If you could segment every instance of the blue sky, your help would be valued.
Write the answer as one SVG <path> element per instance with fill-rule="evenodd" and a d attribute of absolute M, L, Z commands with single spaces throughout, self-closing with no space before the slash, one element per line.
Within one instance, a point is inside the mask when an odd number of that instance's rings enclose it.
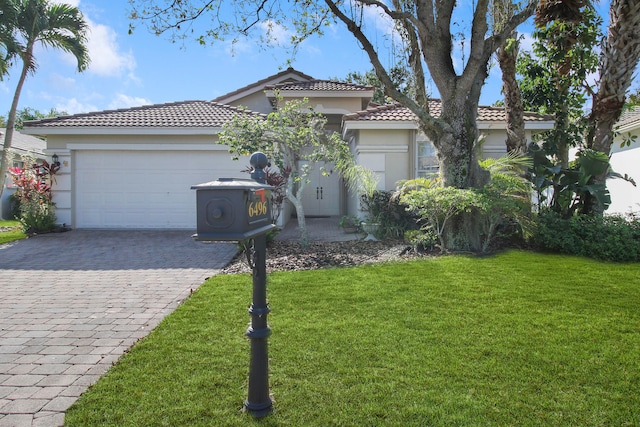
<path fill-rule="evenodd" d="M 92 61 L 89 69 L 82 73 L 76 71 L 73 58 L 62 52 L 40 48 L 35 55 L 39 66 L 35 75 L 28 77 L 21 96 L 19 108 L 31 107 L 45 112 L 52 108 L 72 113 L 132 107 L 141 105 L 199 99 L 209 100 L 278 72 L 286 66 L 287 54 L 281 49 L 260 49 L 254 41 L 239 42 L 233 55 L 226 43 L 204 46 L 191 41 L 183 45 L 171 43 L 166 36 L 155 36 L 140 25 L 133 35 L 129 35 L 128 0 L 66 0 L 81 9 L 91 27 L 89 48 Z M 325 36 L 305 41 L 292 65 L 298 70 L 319 79 L 345 76 L 351 71 L 363 72 L 371 68 L 367 57 L 348 33 L 339 26 L 328 30 Z M 18 68 L 13 68 L 10 75 L 0 84 L 0 115 L 7 115 L 19 73 Z M 494 66 L 483 92 L 481 103 L 488 105 L 501 98 L 499 69 Z M 434 89 L 431 94 L 438 96 Z"/>

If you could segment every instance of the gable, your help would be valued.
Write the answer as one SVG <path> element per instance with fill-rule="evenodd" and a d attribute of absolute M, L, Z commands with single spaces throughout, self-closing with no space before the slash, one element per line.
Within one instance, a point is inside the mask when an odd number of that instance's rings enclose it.
<path fill-rule="evenodd" d="M 272 106 L 264 93 L 266 88 L 277 84 L 302 82 L 314 80 L 313 77 L 298 71 L 292 68 L 289 68 L 281 72 L 260 80 L 256 82 L 215 98 L 213 102 L 235 106 L 242 106 L 247 108 L 252 111 L 256 111 L 266 114 L 272 111 Z"/>

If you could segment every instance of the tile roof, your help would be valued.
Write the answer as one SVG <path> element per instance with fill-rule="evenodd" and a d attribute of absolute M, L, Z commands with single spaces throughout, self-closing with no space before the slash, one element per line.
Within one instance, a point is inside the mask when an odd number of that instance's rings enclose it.
<path fill-rule="evenodd" d="M 212 101 L 217 102 L 222 102 L 228 99 L 228 98 L 232 98 L 247 91 L 254 89 L 258 90 L 263 89 L 269 82 L 283 78 L 289 74 L 293 74 L 303 80 L 313 80 L 314 78 L 290 67 L 286 69 L 286 70 L 260 80 L 256 82 L 233 91 L 223 95 L 219 96 Z"/>
<path fill-rule="evenodd" d="M 43 151 L 46 147 L 46 142 L 39 138 L 32 136 L 23 134 L 16 130 L 13 134 L 12 140 L 12 144 L 11 148 L 15 151 L 31 152 L 35 154 L 42 155 Z M 4 136 L 6 132 L 6 128 L 0 128 L 0 138 L 4 139 Z"/>
<path fill-rule="evenodd" d="M 388 104 L 371 107 L 365 110 L 343 116 L 343 121 L 416 121 L 415 114 L 400 104 L 397 103 L 393 104 Z M 506 113 L 504 107 L 495 107 L 479 106 L 477 121 L 487 121 L 504 122 L 506 119 Z M 524 121 L 554 121 L 552 116 L 529 112 L 524 112 Z M 434 117 L 438 117 L 441 113 L 441 102 L 432 98 L 429 102 L 429 108 L 431 113 Z"/>
<path fill-rule="evenodd" d="M 375 87 L 327 80 L 310 80 L 312 81 L 287 82 L 266 86 L 265 89 L 270 90 L 304 91 L 341 91 L 356 92 L 373 91 Z"/>
<path fill-rule="evenodd" d="M 25 128 L 35 127 L 52 128 L 70 127 L 135 128 L 211 128 L 220 127 L 238 113 L 249 114 L 259 114 L 230 106 L 208 101 L 184 101 L 172 103 L 151 105 L 125 109 L 101 111 L 25 122 Z"/>
<path fill-rule="evenodd" d="M 615 125 L 619 127 L 632 125 L 636 124 L 640 124 L 640 111 L 640 107 L 632 107 L 632 108 L 622 113 L 621 117 Z"/>

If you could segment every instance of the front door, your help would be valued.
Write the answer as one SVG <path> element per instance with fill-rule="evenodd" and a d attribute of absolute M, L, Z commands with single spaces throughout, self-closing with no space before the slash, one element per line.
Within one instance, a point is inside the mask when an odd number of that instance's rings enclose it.
<path fill-rule="evenodd" d="M 303 193 L 302 200 L 305 216 L 338 216 L 340 213 L 340 178 L 336 170 L 328 175 L 323 175 L 321 168 L 322 164 L 318 163 L 309 176 L 309 182 L 307 183 Z M 326 164 L 325 168 L 328 172 L 332 170 L 332 165 Z"/>

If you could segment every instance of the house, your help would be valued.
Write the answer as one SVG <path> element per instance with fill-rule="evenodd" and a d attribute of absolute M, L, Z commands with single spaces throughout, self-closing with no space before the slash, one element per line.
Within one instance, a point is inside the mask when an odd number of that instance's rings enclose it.
<path fill-rule="evenodd" d="M 10 150 L 12 157 L 9 167 L 24 167 L 24 162 L 29 156 L 37 161 L 46 159 L 44 152 L 46 142 L 42 139 L 17 132 L 14 132 L 12 140 L 12 146 Z M 0 201 L 0 218 L 5 219 L 11 219 L 11 212 L 10 197 L 16 190 L 10 175 L 8 175 L 5 180 L 4 187 Z M 4 140 L 6 128 L 0 128 L 0 139 Z"/>
<path fill-rule="evenodd" d="M 46 137 L 46 154 L 57 154 L 61 162 L 54 189 L 54 198 L 58 220 L 75 228 L 152 228 L 195 229 L 196 211 L 195 192 L 189 189 L 192 185 L 225 177 L 243 177 L 242 171 L 249 165 L 248 158 L 233 162 L 226 147 L 216 142 L 223 124 L 235 114 L 268 113 L 278 106 L 276 94 L 287 100 L 307 98 L 313 108 L 328 118 L 327 128 L 341 132 L 350 143 L 357 161 L 379 175 L 379 189 L 393 189 L 397 181 L 437 172 L 434 148 L 416 129 L 414 117 L 407 109 L 399 105 L 369 106 L 375 90 L 371 87 L 316 79 L 291 68 L 209 101 L 187 101 L 45 119 L 26 123 L 23 133 Z M 303 200 L 305 213 L 310 216 L 335 216 L 358 213 L 357 199 L 348 193 L 340 178 L 335 174 L 323 176 L 317 171 Z M 505 114 L 503 108 L 481 107 L 479 111 L 479 128 L 485 138 L 484 156 L 499 156 L 505 152 Z M 526 124 L 527 137 L 553 127 L 553 122 L 544 116 L 528 114 Z M 438 102 L 433 100 L 431 109 L 437 110 Z M 290 218 L 290 211 L 282 219 Z"/>
<path fill-rule="evenodd" d="M 640 108 L 636 107 L 624 113 L 623 113 L 618 122 L 616 128 L 617 133 L 611 148 L 611 154 L 610 161 L 612 169 L 616 172 L 622 175 L 628 174 L 640 187 L 640 142 L 636 139 L 629 145 L 620 146 L 624 139 L 636 137 L 640 139 Z M 624 214 L 632 212 L 640 213 L 640 189 L 628 182 L 620 179 L 608 179 L 607 186 L 611 194 L 612 203 L 606 212 L 612 214 Z"/>

